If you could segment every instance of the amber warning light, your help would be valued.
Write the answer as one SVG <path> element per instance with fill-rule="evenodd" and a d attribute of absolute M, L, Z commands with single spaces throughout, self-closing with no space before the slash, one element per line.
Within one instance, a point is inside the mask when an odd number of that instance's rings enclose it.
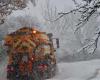
<path fill-rule="evenodd" d="M 33 32 L 35 35 L 37 31 L 34 30 Z"/>

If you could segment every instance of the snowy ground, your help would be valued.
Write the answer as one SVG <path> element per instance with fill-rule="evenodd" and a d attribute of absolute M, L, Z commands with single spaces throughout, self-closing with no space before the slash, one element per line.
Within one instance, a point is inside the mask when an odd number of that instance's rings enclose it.
<path fill-rule="evenodd" d="M 90 61 L 85 61 L 70 63 L 59 63 L 58 65 L 59 71 L 55 78 L 51 79 L 48 80 L 100 80 L 100 60 L 92 60 Z M 5 66 L 6 68 L 6 63 L 1 63 L 0 66 L 0 80 L 6 80 L 5 75 L 6 77 L 5 71 L 6 73 Z"/>
<path fill-rule="evenodd" d="M 84 61 L 72 63 L 60 63 L 58 64 L 59 72 L 55 78 L 53 79 L 49 79 L 52 80 L 100 80 L 100 60 L 93 60 L 89 61 Z"/>

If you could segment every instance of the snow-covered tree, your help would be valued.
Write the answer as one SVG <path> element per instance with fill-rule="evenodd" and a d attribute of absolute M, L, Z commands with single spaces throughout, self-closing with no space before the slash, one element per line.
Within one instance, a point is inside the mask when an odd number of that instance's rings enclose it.
<path fill-rule="evenodd" d="M 21 9 L 26 8 L 29 1 L 31 1 L 35 7 L 36 5 L 36 0 L 0 0 L 0 24 L 3 24 L 5 21 L 6 17 L 12 13 L 12 11 Z"/>
<path fill-rule="evenodd" d="M 83 29 L 84 28 L 87 23 L 88 25 L 88 22 L 92 19 L 90 18 L 95 16 L 95 18 L 94 19 L 98 17 L 99 16 L 99 12 L 98 11 L 100 7 L 100 0 L 83 0 L 83 2 L 80 6 L 80 4 L 78 4 L 77 0 L 73 0 L 75 4 L 76 6 L 77 4 L 76 8 L 68 12 L 63 12 L 59 13 L 59 17 L 55 20 L 58 20 L 65 16 L 66 15 L 74 13 L 76 14 L 79 13 L 81 14 L 80 18 L 77 20 L 79 20 L 77 24 L 76 25 L 75 33 L 76 32 L 80 31 L 79 30 L 79 29 Z M 84 50 L 82 49 L 87 49 L 87 51 L 90 49 L 92 49 L 91 52 L 88 53 L 94 53 L 97 47 L 98 39 L 99 41 L 100 31 L 96 32 L 95 31 L 94 33 L 95 29 L 92 34 L 95 34 L 93 35 L 97 37 L 93 38 L 95 37 L 91 36 L 91 33 L 90 35 L 91 37 L 88 37 L 85 42 L 87 42 L 89 43 L 85 45 L 78 51 Z M 88 29 L 91 29 L 91 25 L 90 26 L 89 24 Z M 96 27 L 94 29 L 98 28 L 97 27 L 97 25 L 93 25 Z M 87 39 L 90 39 L 88 42 Z M 94 24 L 96 23 L 91 23 Z"/>
<path fill-rule="evenodd" d="M 45 30 L 48 32 L 50 32 L 54 34 L 54 36 L 58 37 L 60 40 L 60 51 L 56 52 L 60 54 L 62 54 L 58 56 L 62 58 L 62 56 L 68 56 L 68 54 L 72 55 L 76 53 L 78 48 L 83 47 L 84 45 L 84 40 L 83 36 L 85 35 L 82 34 L 82 30 L 80 29 L 79 28 L 77 32 L 75 32 L 76 27 L 75 25 L 78 21 L 78 19 L 80 15 L 79 13 L 77 14 L 71 13 L 73 14 L 68 14 L 68 15 L 63 17 L 59 17 L 58 14 L 59 13 L 56 7 L 54 8 L 50 6 L 49 2 L 47 3 L 45 4 L 47 4 L 44 11 L 43 10 L 43 15 L 45 19 L 45 23 L 47 27 L 46 28 Z M 86 55 L 85 52 L 86 54 L 86 50 L 82 50 L 81 53 L 84 53 L 82 54 Z"/>

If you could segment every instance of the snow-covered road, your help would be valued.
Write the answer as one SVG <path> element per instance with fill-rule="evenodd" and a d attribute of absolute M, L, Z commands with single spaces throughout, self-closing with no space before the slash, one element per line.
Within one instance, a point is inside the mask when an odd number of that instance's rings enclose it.
<path fill-rule="evenodd" d="M 70 63 L 59 63 L 58 66 L 59 71 L 57 75 L 52 79 L 47 79 L 50 80 L 100 80 L 100 60 L 93 60 L 89 61 L 85 61 Z M 6 77 L 6 73 L 5 66 L 6 68 L 6 61 L 4 61 L 5 63 L 1 63 L 0 66 L 0 80 L 6 80 L 5 75 Z"/>
<path fill-rule="evenodd" d="M 84 61 L 72 63 L 60 63 L 58 64 L 59 72 L 55 78 L 53 79 L 49 79 L 52 80 L 100 80 L 100 60 L 93 60 L 89 61 Z"/>

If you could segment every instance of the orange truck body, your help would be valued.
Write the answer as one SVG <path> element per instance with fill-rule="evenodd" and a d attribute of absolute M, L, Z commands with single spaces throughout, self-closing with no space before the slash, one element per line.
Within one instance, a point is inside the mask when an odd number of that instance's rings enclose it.
<path fill-rule="evenodd" d="M 10 65 L 14 63 L 14 58 L 16 54 L 20 56 L 23 56 L 26 52 L 27 54 L 29 59 L 27 63 L 27 65 L 21 60 L 23 59 L 19 59 L 19 61 L 17 61 L 18 66 L 19 64 L 19 69 L 22 74 L 23 74 L 26 67 L 27 67 L 28 70 L 27 71 L 31 72 L 32 70 L 32 64 L 36 61 L 38 61 L 45 60 L 46 56 L 47 55 L 48 55 L 50 60 L 51 60 L 51 63 L 49 64 L 54 64 L 55 66 L 56 62 L 55 55 L 55 50 L 53 46 L 53 43 L 49 36 L 44 32 L 41 32 L 33 28 L 25 27 L 22 28 L 12 33 L 7 35 L 5 38 L 5 46 L 7 46 L 8 50 L 7 48 L 8 60 L 8 65 Z"/>

